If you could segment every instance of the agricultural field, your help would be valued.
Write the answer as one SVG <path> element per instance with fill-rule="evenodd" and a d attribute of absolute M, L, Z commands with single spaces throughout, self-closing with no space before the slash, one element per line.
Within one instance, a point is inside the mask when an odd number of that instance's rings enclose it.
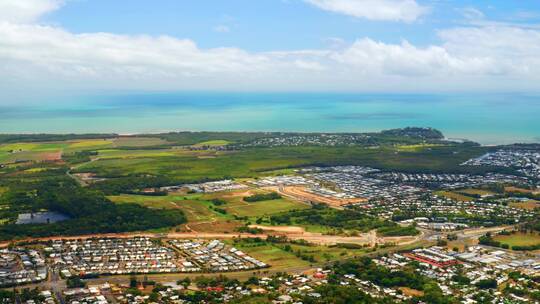
<path fill-rule="evenodd" d="M 119 137 L 113 140 L 113 145 L 115 148 L 120 147 L 146 147 L 155 146 L 169 145 L 174 144 L 163 139 L 156 137 Z"/>
<path fill-rule="evenodd" d="M 62 155 L 83 151 L 97 151 L 102 150 L 106 152 L 118 151 L 116 153 L 128 153 L 130 150 L 114 150 L 120 148 L 141 148 L 156 146 L 168 145 L 171 143 L 159 138 L 135 137 L 120 137 L 118 138 L 92 139 L 81 139 L 52 142 L 9 143 L 0 145 L 0 163 L 10 163 L 23 160 L 36 161 L 57 160 L 61 159 Z M 161 156 L 170 156 L 166 154 L 151 154 L 152 150 L 145 150 L 145 152 L 150 154 L 146 157 Z M 171 156 L 176 154 L 172 152 Z"/>
<path fill-rule="evenodd" d="M 518 232 L 513 234 L 507 235 L 497 235 L 493 237 L 494 240 L 510 246 L 510 248 L 513 246 L 532 246 L 540 244 L 540 233 L 537 232 L 529 233 Z"/>
<path fill-rule="evenodd" d="M 112 159 L 132 159 L 137 158 L 141 159 L 146 158 L 177 157 L 191 157 L 212 156 L 216 156 L 219 152 L 211 151 L 192 151 L 184 149 L 174 148 L 168 149 L 148 149 L 134 150 L 112 149 L 107 149 L 99 150 L 97 158 L 101 160 Z"/>

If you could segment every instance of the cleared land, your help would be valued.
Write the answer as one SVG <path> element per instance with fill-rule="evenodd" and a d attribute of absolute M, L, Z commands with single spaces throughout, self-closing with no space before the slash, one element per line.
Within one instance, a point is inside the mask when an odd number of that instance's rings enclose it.
<path fill-rule="evenodd" d="M 536 194 L 540 193 L 540 191 L 536 190 L 525 189 L 516 187 L 511 186 L 513 187 L 506 187 L 504 188 L 506 192 L 512 192 L 527 193 Z"/>
<path fill-rule="evenodd" d="M 540 208 L 540 202 L 533 200 L 528 200 L 530 201 L 522 202 L 513 202 L 508 205 L 511 207 L 529 210 L 533 210 L 537 208 Z"/>
<path fill-rule="evenodd" d="M 277 189 L 280 193 L 286 196 L 292 197 L 301 201 L 308 202 L 312 202 L 325 203 L 333 207 L 341 207 L 348 204 L 355 203 L 364 202 L 368 200 L 360 198 L 348 199 L 341 199 L 319 195 L 308 191 L 305 187 L 297 186 L 290 186 Z"/>

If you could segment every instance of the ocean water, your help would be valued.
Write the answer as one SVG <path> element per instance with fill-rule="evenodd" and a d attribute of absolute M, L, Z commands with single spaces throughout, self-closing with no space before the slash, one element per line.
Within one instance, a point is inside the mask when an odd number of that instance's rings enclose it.
<path fill-rule="evenodd" d="M 174 131 L 281 131 L 316 132 L 363 132 L 410 126 L 434 127 L 441 130 L 449 138 L 465 138 L 485 144 L 498 144 L 520 142 L 540 142 L 540 95 L 510 94 L 350 94 L 325 93 L 149 93 L 145 94 L 109 94 L 65 97 L 31 105 L 0 106 L 0 133 L 73 133 L 112 132 L 126 134 Z"/>

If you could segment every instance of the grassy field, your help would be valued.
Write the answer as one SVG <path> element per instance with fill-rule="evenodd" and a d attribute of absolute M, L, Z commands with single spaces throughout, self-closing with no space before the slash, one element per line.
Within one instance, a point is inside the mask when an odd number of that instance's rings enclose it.
<path fill-rule="evenodd" d="M 153 146 L 168 145 L 172 143 L 160 138 L 156 137 L 120 137 L 113 140 L 113 147 L 144 147 Z"/>
<path fill-rule="evenodd" d="M 292 210 L 296 210 L 309 208 L 309 206 L 303 203 L 294 201 L 286 198 L 248 203 L 243 200 L 244 197 L 257 193 L 268 193 L 268 191 L 257 189 L 252 189 L 246 191 L 246 190 L 208 194 L 207 194 L 202 197 L 207 200 L 218 199 L 226 201 L 226 204 L 218 207 L 227 210 L 227 213 L 233 215 L 251 217 L 261 217 Z"/>
<path fill-rule="evenodd" d="M 401 145 L 397 146 L 397 151 L 402 152 L 418 152 L 427 149 L 439 147 L 443 147 L 445 145 L 437 144 L 417 144 L 415 145 Z"/>
<path fill-rule="evenodd" d="M 459 191 L 459 192 L 467 194 L 476 195 L 482 195 L 480 196 L 488 195 L 492 195 L 496 194 L 494 193 L 493 192 L 481 189 L 476 189 L 470 188 L 468 189 L 464 189 Z"/>
<path fill-rule="evenodd" d="M 201 199 L 201 195 L 197 194 L 184 196 L 180 195 L 156 196 L 132 195 L 123 194 L 118 196 L 110 196 L 111 201 L 121 204 L 124 203 L 135 203 L 146 207 L 160 209 L 180 209 L 184 211 L 187 217 L 189 222 L 202 221 L 208 221 L 220 218 L 229 218 L 221 214 L 210 209 L 211 203 L 208 201 Z"/>
<path fill-rule="evenodd" d="M 66 154 L 83 151 L 90 151 L 103 150 L 105 154 L 104 157 L 116 157 L 113 152 L 120 154 L 125 153 L 128 157 L 130 152 L 137 157 L 151 157 L 174 156 L 179 153 L 164 153 L 168 150 L 159 150 L 160 154 L 151 150 L 141 151 L 119 150 L 115 150 L 115 148 L 128 147 L 138 147 L 142 148 L 150 146 L 166 145 L 171 143 L 159 138 L 135 137 L 119 137 L 121 138 L 101 139 L 88 139 L 72 140 L 57 142 L 41 142 L 19 143 L 13 143 L 0 145 L 0 163 L 6 163 L 24 160 L 36 161 L 51 160 L 51 153 L 62 153 Z M 112 155 L 109 156 L 107 152 Z"/>
<path fill-rule="evenodd" d="M 279 200 L 262 201 L 251 203 L 234 204 L 226 205 L 224 209 L 225 209 L 231 214 L 241 216 L 255 217 L 264 216 L 288 211 L 298 209 L 305 209 L 309 207 L 305 204 L 301 203 L 292 201 L 287 199 L 277 199 Z"/>
<path fill-rule="evenodd" d="M 221 178 L 226 176 L 239 177 L 253 177 L 265 175 L 264 171 L 271 171 L 309 165 L 341 165 L 348 164 L 367 165 L 375 167 L 417 171 L 447 171 L 466 170 L 458 165 L 469 158 L 481 154 L 482 148 L 472 147 L 467 148 L 445 147 L 438 147 L 427 151 L 400 153 L 393 148 L 387 147 L 376 149 L 371 149 L 356 147 L 289 147 L 285 148 L 271 148 L 251 149 L 235 152 L 217 154 L 212 158 L 205 158 L 192 155 L 142 155 L 138 157 L 121 159 L 103 159 L 81 166 L 77 171 L 95 173 L 101 176 L 139 174 L 145 173 L 159 175 L 163 175 L 187 181 L 205 178 Z"/>
<path fill-rule="evenodd" d="M 309 266 L 310 262 L 301 259 L 298 255 L 298 252 L 305 256 L 312 256 L 316 262 L 311 263 L 322 263 L 360 256 L 366 253 L 366 249 L 346 249 L 335 246 L 311 245 L 303 245 L 292 243 L 279 243 L 281 244 L 266 243 L 262 246 L 248 242 L 242 241 L 238 241 L 233 244 L 232 240 L 227 242 L 254 257 L 259 259 L 269 264 L 273 267 L 280 268 L 292 268 Z M 285 246 L 290 246 L 290 251 L 284 250 Z"/>
<path fill-rule="evenodd" d="M 508 205 L 511 207 L 528 210 L 533 210 L 537 208 L 540 208 L 540 202 L 533 200 L 528 200 L 530 201 L 520 202 L 513 202 Z"/>
<path fill-rule="evenodd" d="M 283 269 L 285 270 L 293 268 L 304 267 L 308 267 L 310 263 L 299 258 L 292 253 L 283 250 L 271 244 L 269 244 L 262 246 L 257 246 L 241 245 L 244 243 L 238 243 L 233 245 L 239 249 L 251 256 L 264 262 L 268 264 L 273 268 Z"/>
<path fill-rule="evenodd" d="M 224 140 L 208 140 L 210 141 L 206 141 L 198 143 L 195 145 L 193 146 L 221 146 L 226 145 L 231 143 L 230 141 Z"/>
<path fill-rule="evenodd" d="M 168 149 L 146 150 L 142 149 L 138 150 L 105 149 L 98 151 L 98 158 L 102 160 L 111 159 L 142 159 L 153 158 L 158 159 L 164 157 L 190 157 L 211 156 L 215 156 L 220 153 L 213 151 L 193 151 L 182 149 L 173 148 L 175 149 Z"/>
<path fill-rule="evenodd" d="M 441 196 L 455 200 L 460 201 L 467 202 L 472 201 L 475 199 L 473 198 L 468 196 L 462 195 L 462 194 L 450 191 L 436 191 L 435 194 Z"/>
<path fill-rule="evenodd" d="M 510 247 L 515 246 L 528 246 L 540 244 L 540 233 L 516 233 L 509 235 L 500 235 L 494 236 L 494 240 L 501 242 L 502 244 L 506 244 L 510 246 Z"/>

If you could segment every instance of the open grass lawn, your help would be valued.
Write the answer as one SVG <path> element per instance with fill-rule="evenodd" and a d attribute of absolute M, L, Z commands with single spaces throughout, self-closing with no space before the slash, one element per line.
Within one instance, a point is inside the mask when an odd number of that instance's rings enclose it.
<path fill-rule="evenodd" d="M 460 201 L 467 202 L 472 201 L 475 199 L 472 197 L 466 196 L 459 193 L 454 192 L 450 191 L 436 191 L 435 194 L 441 196 L 455 200 Z"/>
<path fill-rule="evenodd" d="M 251 256 L 264 262 L 270 265 L 274 269 L 283 269 L 285 270 L 293 268 L 304 267 L 308 267 L 310 263 L 299 258 L 292 253 L 283 250 L 271 244 L 269 244 L 262 246 L 251 246 L 251 244 L 247 244 L 245 247 L 242 242 L 232 245 L 239 249 Z"/>
<path fill-rule="evenodd" d="M 279 200 L 262 201 L 251 203 L 245 203 L 241 205 L 226 206 L 225 208 L 229 213 L 240 216 L 256 217 L 274 214 L 288 211 L 298 209 L 306 209 L 310 207 L 300 202 L 296 202 L 286 199 L 277 199 Z"/>
<path fill-rule="evenodd" d="M 527 246 L 536 245 L 540 244 L 540 233 L 517 233 L 509 235 L 500 235 L 494 236 L 494 239 L 504 244 L 508 244 L 510 247 L 515 246 Z"/>
<path fill-rule="evenodd" d="M 306 254 L 314 256 L 315 260 L 318 262 L 324 262 L 335 261 L 346 258 L 350 258 L 362 255 L 366 253 L 366 249 L 348 249 L 342 248 L 335 246 L 325 246 L 321 245 L 313 246 L 306 246 L 291 244 L 292 249 L 296 252 L 299 251 Z"/>

